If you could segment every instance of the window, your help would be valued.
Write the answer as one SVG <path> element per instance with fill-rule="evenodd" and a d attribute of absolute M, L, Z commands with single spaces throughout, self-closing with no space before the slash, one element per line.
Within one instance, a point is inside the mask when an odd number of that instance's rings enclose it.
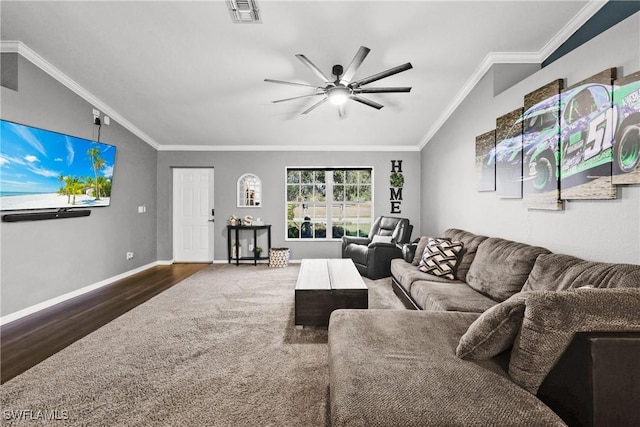
<path fill-rule="evenodd" d="M 343 235 L 367 237 L 371 227 L 373 211 L 373 184 L 371 168 L 347 168 L 343 169 L 331 168 L 286 168 L 286 205 L 287 239 L 340 239 Z"/>

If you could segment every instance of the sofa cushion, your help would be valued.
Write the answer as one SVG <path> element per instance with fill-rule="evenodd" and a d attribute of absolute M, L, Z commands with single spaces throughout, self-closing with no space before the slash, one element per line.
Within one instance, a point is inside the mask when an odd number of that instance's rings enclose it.
<path fill-rule="evenodd" d="M 514 295 L 503 302 L 492 307 L 485 311 L 469 328 L 461 338 L 456 350 L 456 355 L 463 359 L 484 360 L 489 359 L 512 347 L 515 338 L 521 327 L 524 316 L 525 304 L 527 293 L 522 292 Z"/>
<path fill-rule="evenodd" d="M 465 245 L 459 256 L 460 260 L 456 269 L 455 275 L 456 279 L 466 282 L 469 269 L 476 255 L 477 247 L 488 237 L 480 235 L 477 235 L 470 232 L 458 229 L 448 229 L 443 232 L 442 238 L 446 238 L 455 241 L 460 241 Z"/>
<path fill-rule="evenodd" d="M 446 239 L 433 238 L 429 238 L 423 253 L 421 261 L 418 267 L 420 271 L 436 276 L 454 280 L 454 273 L 459 260 L 458 255 L 462 250 L 465 245 L 461 242 L 453 242 Z"/>
<path fill-rule="evenodd" d="M 420 271 L 415 266 L 400 259 L 392 259 L 390 268 L 392 276 L 395 278 L 396 282 L 402 286 L 407 292 L 410 292 L 411 286 L 415 281 L 437 277 L 435 276 L 427 276 L 427 274 Z"/>
<path fill-rule="evenodd" d="M 423 310 L 440 311 L 455 311 L 481 313 L 498 303 L 477 292 L 461 281 L 455 281 L 435 276 L 430 276 L 429 280 L 422 280 L 416 281 L 411 285 L 410 294 L 413 299 Z"/>
<path fill-rule="evenodd" d="M 640 331 L 640 289 L 632 288 L 618 288 L 606 289 L 583 288 L 563 291 L 544 291 L 531 293 L 527 298 L 524 318 L 521 330 L 514 343 L 509 366 L 509 374 L 515 382 L 530 392 L 535 394 L 541 384 L 572 340 L 575 332 Z"/>
<path fill-rule="evenodd" d="M 476 255 L 467 275 L 467 283 L 474 289 L 500 302 L 505 300 L 514 294 L 521 291 L 533 267 L 538 255 L 551 253 L 544 248 L 498 238 L 487 238 L 478 247 Z"/>
<path fill-rule="evenodd" d="M 640 265 L 602 263 L 586 261 L 569 255 L 555 254 L 545 254 L 538 257 L 528 278 L 523 288 L 524 291 L 539 290 L 565 290 L 571 288 L 576 288 L 589 285 L 600 288 L 625 287 L 640 287 Z"/>
<path fill-rule="evenodd" d="M 329 398 L 331 425 L 335 427 L 350 426 L 437 426 L 452 425 L 499 426 L 564 425 L 560 418 L 538 399 L 513 383 L 497 360 L 480 361 L 465 361 L 456 357 L 455 348 L 461 336 L 476 318 L 478 314 L 449 312 L 433 312 L 398 310 L 337 310 L 332 313 L 328 332 Z"/>

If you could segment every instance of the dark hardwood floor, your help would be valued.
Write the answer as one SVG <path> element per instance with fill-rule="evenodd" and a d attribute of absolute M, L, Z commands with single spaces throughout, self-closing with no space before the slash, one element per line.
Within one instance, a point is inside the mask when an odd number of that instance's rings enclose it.
<path fill-rule="evenodd" d="M 0 330 L 0 361 L 1 383 L 6 382 L 88 334 L 209 265 L 210 264 L 173 264 L 166 266 L 156 266 L 134 275 L 2 326 Z"/>

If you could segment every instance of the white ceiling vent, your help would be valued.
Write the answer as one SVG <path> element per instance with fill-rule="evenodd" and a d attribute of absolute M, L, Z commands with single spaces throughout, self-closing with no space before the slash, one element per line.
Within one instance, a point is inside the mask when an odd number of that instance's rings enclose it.
<path fill-rule="evenodd" d="M 261 19 L 258 6 L 256 0 L 227 0 L 227 3 L 233 22 L 238 23 L 260 23 Z"/>

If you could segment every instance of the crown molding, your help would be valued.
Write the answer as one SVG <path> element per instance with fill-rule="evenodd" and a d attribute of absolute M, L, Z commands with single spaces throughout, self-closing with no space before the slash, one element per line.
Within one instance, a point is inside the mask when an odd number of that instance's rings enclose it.
<path fill-rule="evenodd" d="M 578 14 L 568 21 L 562 29 L 553 37 L 549 41 L 539 52 L 540 58 L 541 56 L 540 62 L 542 62 L 555 51 L 603 7 L 609 0 L 590 0 L 578 13 Z"/>
<path fill-rule="evenodd" d="M 17 53 L 35 65 L 99 110 L 117 122 L 136 136 L 157 150 L 160 146 L 160 144 L 126 119 L 120 114 L 80 85 L 22 42 L 20 41 L 0 41 L 0 53 Z"/>
<path fill-rule="evenodd" d="M 460 105 L 487 72 L 494 64 L 507 63 L 541 63 L 560 46 L 576 31 L 583 25 L 606 4 L 608 0 L 590 0 L 578 13 L 575 17 L 568 22 L 542 49 L 537 52 L 491 52 L 487 54 L 483 60 L 443 112 L 429 129 L 418 145 L 418 149 L 421 150 L 425 147 Z"/>
<path fill-rule="evenodd" d="M 276 145 L 210 145 L 206 146 L 202 145 L 161 145 L 157 151 L 188 151 L 213 152 L 217 151 L 254 152 L 271 152 L 275 151 L 284 152 L 288 151 L 305 152 L 325 152 L 329 151 L 344 152 L 416 152 L 420 151 L 419 147 L 414 145 L 408 146 L 366 146 L 368 147 L 349 145 L 336 145 L 330 146 L 324 145 L 320 147 L 314 146 L 298 146 Z"/>

